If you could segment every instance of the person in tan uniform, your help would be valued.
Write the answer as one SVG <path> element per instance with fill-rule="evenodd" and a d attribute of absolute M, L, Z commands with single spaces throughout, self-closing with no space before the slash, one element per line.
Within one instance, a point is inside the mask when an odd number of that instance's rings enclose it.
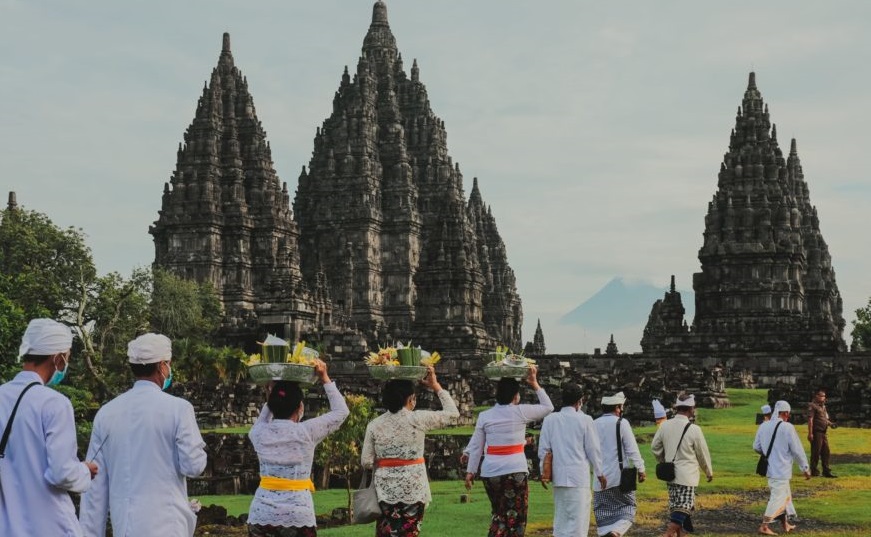
<path fill-rule="evenodd" d="M 826 407 L 826 390 L 818 389 L 815 393 L 812 400 L 809 404 L 807 414 L 808 422 L 808 440 L 811 445 L 811 456 L 810 467 L 812 476 L 820 475 L 817 464 L 822 462 L 822 476 L 828 478 L 835 478 L 830 469 L 830 450 L 827 435 L 828 427 L 834 428 L 838 426 L 830 420 Z"/>

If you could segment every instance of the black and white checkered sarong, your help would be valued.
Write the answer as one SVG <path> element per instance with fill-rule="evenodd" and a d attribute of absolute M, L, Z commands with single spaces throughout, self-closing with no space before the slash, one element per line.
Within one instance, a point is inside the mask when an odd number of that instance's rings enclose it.
<path fill-rule="evenodd" d="M 694 509 L 694 500 L 696 487 L 681 485 L 672 483 L 668 483 L 669 511 L 678 511 L 690 514 Z"/>
<path fill-rule="evenodd" d="M 603 490 L 593 492 L 593 509 L 597 526 L 603 527 L 612 525 L 622 520 L 627 520 L 633 523 L 636 512 L 636 501 L 635 492 L 622 493 L 618 487 L 614 487 Z"/>

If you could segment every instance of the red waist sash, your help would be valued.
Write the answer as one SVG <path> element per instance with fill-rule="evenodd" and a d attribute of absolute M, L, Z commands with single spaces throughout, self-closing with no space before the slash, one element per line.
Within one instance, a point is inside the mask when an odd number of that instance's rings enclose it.
<path fill-rule="evenodd" d="M 487 447 L 487 454 L 492 455 L 510 455 L 524 453 L 524 444 L 518 444 L 516 445 L 495 446 L 491 445 Z"/>
<path fill-rule="evenodd" d="M 378 459 L 376 462 L 376 466 L 380 468 L 389 467 L 396 467 L 407 466 L 425 463 L 425 459 L 421 457 L 416 459 L 406 459 L 390 458 Z"/>

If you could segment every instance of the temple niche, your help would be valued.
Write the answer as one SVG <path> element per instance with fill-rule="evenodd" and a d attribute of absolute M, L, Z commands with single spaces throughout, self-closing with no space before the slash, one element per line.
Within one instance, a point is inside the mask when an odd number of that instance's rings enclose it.
<path fill-rule="evenodd" d="M 286 338 L 308 337 L 320 340 L 327 334 L 356 333 L 355 345 L 341 345 L 344 351 L 409 340 L 428 349 L 476 357 L 500 343 L 521 350 L 522 307 L 505 247 L 490 206 L 486 204 L 475 179 L 467 201 L 459 165 L 448 155 L 444 122 L 433 113 L 416 61 L 407 74 L 388 23 L 385 4 L 377 1 L 355 73 L 343 72 L 330 115 L 316 131 L 311 162 L 301 172 L 292 211 L 287 185 L 278 179 L 266 134 L 256 114 L 247 80 L 235 65 L 226 33 L 220 58 L 198 101 L 194 118 L 179 146 L 175 170 L 165 187 L 158 219 L 149 231 L 155 239 L 155 264 L 187 279 L 212 282 L 225 309 L 224 340 L 246 339 L 268 331 Z"/>
<path fill-rule="evenodd" d="M 718 188 L 708 205 L 702 244 L 698 255 L 702 270 L 693 276 L 696 307 L 694 320 L 689 327 L 683 318 L 684 310 L 673 276 L 670 290 L 654 304 L 641 343 L 644 353 L 690 353 L 698 355 L 726 355 L 755 352 L 831 354 L 845 352 L 843 307 L 827 245 L 821 234 L 816 206 L 812 206 L 794 138 L 785 159 L 778 143 L 776 126 L 770 122 L 769 112 L 756 85 L 755 73 L 750 73 L 748 86 L 718 176 Z"/>

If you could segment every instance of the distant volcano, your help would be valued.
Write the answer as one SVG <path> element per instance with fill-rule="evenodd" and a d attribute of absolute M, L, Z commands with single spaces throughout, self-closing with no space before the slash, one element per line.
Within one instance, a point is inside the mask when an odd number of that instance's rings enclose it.
<path fill-rule="evenodd" d="M 578 325 L 594 330 L 613 331 L 645 323 L 650 313 L 652 303 L 656 300 L 662 298 L 668 286 L 658 286 L 642 281 L 627 281 L 618 276 L 609 281 L 606 285 L 570 312 L 560 318 L 559 323 L 567 325 Z M 694 315 L 694 295 L 692 291 L 681 290 L 684 305 L 687 311 L 685 318 L 690 322 Z"/>

